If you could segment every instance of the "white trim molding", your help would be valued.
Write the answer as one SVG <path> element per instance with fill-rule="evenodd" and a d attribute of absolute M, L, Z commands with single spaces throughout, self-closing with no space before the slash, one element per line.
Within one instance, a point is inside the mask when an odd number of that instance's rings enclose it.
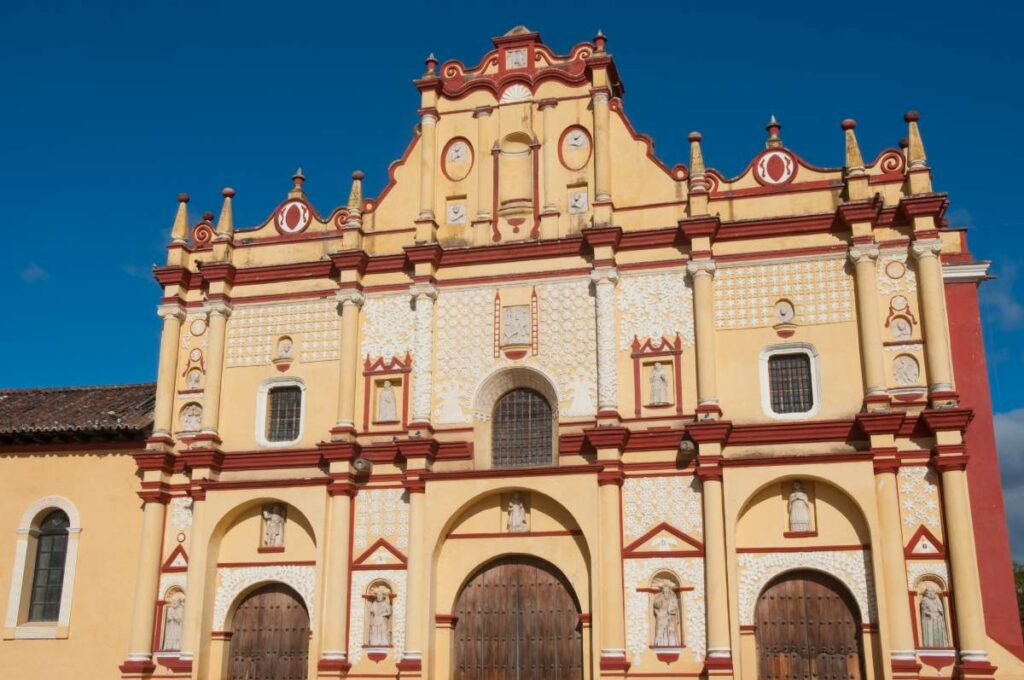
<path fill-rule="evenodd" d="M 306 385 L 302 379 L 293 377 L 273 377 L 263 381 L 258 388 L 257 397 L 255 425 L 255 439 L 259 446 L 267 448 L 282 448 L 292 446 L 301 440 L 303 436 L 306 413 Z M 294 440 L 269 442 L 266 437 L 266 428 L 268 413 L 269 394 L 272 389 L 282 387 L 300 387 L 301 397 L 298 433 Z"/>
<path fill-rule="evenodd" d="M 74 504 L 66 498 L 54 495 L 39 499 L 27 508 L 16 531 L 15 554 L 12 569 L 10 590 L 3 638 L 8 639 L 53 639 L 66 637 L 69 625 L 80 535 L 82 531 L 79 512 Z M 52 510 L 62 510 L 69 519 L 68 538 L 58 619 L 53 622 L 27 622 L 27 603 L 23 601 L 30 591 L 24 587 L 26 578 L 31 579 L 33 575 L 27 573 L 29 552 L 38 533 L 39 520 Z"/>
<path fill-rule="evenodd" d="M 975 262 L 960 264 L 944 264 L 942 268 L 942 276 L 944 281 L 951 282 L 978 282 L 994 278 L 988 271 L 991 265 L 991 261 L 979 261 Z"/>
<path fill-rule="evenodd" d="M 819 357 L 818 353 L 814 346 L 808 343 L 799 342 L 769 345 L 761 351 L 759 359 L 760 389 L 763 412 L 769 417 L 776 420 L 799 420 L 811 418 L 817 415 L 821 408 L 821 397 Z M 769 367 L 769 359 L 773 356 L 784 354 L 804 354 L 809 358 L 812 396 L 812 408 L 806 412 L 788 413 L 777 413 L 772 409 Z"/>

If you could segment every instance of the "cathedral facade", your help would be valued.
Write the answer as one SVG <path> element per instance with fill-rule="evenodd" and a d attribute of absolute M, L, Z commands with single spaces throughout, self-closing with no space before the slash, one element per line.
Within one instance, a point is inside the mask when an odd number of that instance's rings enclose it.
<path fill-rule="evenodd" d="M 263 224 L 236 229 L 228 188 L 220 212 L 193 223 L 181 194 L 164 265 L 156 268 L 162 329 L 156 385 L 0 392 L 0 587 L 8 596 L 0 663 L 9 678 L 175 678 L 257 680 L 315 678 L 562 679 L 723 677 L 736 679 L 1024 677 L 1024 651 L 1015 605 L 976 292 L 989 267 L 968 251 L 966 231 L 946 221 L 947 196 L 934 190 L 916 112 L 904 116 L 906 139 L 870 158 L 861 154 L 852 120 L 843 120 L 834 140 L 839 167 L 814 167 L 785 145 L 775 118 L 746 169 L 731 179 L 704 162 L 701 134 L 691 132 L 688 164 L 664 165 L 624 112 L 622 83 L 603 34 L 560 55 L 522 26 L 499 38 L 476 66 L 430 58 L 419 80 L 419 126 L 378 197 L 364 196 L 358 171 L 343 206 L 326 211 L 308 199 L 301 171 Z"/>

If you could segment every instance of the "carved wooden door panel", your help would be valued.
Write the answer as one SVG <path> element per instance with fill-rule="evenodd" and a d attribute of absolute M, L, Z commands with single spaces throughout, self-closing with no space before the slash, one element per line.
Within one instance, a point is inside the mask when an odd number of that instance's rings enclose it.
<path fill-rule="evenodd" d="M 848 592 L 834 579 L 815 572 L 805 571 L 788 574 L 770 584 L 759 597 L 755 612 L 755 636 L 758 654 L 758 676 L 760 680 L 860 680 L 863 676 L 863 660 L 859 619 L 856 606 Z"/>
<path fill-rule="evenodd" d="M 455 628 L 454 680 L 580 680 L 582 676 L 582 638 L 579 620 L 580 611 L 570 588 L 559 571 L 545 561 L 523 556 L 514 556 L 495 561 L 474 576 L 461 592 L 453 614 L 458 617 Z"/>
<path fill-rule="evenodd" d="M 289 587 L 279 584 L 272 584 L 252 592 L 238 607 L 232 620 L 232 635 L 230 644 L 228 680 L 306 680 L 308 667 L 309 617 L 302 599 Z"/>

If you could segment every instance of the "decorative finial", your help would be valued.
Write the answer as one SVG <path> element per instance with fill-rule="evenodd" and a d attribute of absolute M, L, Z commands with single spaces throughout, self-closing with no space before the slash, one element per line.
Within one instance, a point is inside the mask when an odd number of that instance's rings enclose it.
<path fill-rule="evenodd" d="M 347 206 L 350 214 L 354 212 L 358 213 L 361 209 L 362 201 L 362 181 L 364 178 L 364 172 L 356 170 L 352 174 L 352 183 Z"/>
<path fill-rule="evenodd" d="M 438 60 L 435 55 L 431 52 L 426 59 L 425 62 L 427 68 L 424 75 L 428 77 L 436 76 L 436 67 L 438 63 Z"/>
<path fill-rule="evenodd" d="M 295 188 L 300 189 L 305 181 L 305 177 L 303 174 L 301 167 L 298 167 L 295 173 L 292 177 L 295 187 Z"/>
<path fill-rule="evenodd" d="M 856 127 L 856 121 L 848 117 L 841 122 L 841 129 L 844 130 L 845 144 L 845 160 L 844 164 L 848 175 L 862 175 L 864 172 L 864 164 L 862 156 L 854 131 Z"/>
<path fill-rule="evenodd" d="M 232 199 L 235 194 L 235 190 L 229 187 L 222 190 L 223 202 L 221 213 L 217 224 L 216 231 L 217 237 L 225 237 L 230 239 L 233 233 L 233 222 Z"/>
<path fill-rule="evenodd" d="M 773 114 L 770 118 L 770 120 L 765 129 L 769 134 L 768 140 L 766 142 L 766 148 L 778 148 L 783 146 L 779 133 L 782 127 Z"/>
<path fill-rule="evenodd" d="M 179 193 L 177 197 L 179 203 L 187 203 L 191 200 L 189 194 L 185 193 Z"/>
<path fill-rule="evenodd" d="M 607 41 L 607 38 L 601 29 L 598 30 L 594 38 L 594 42 L 595 46 L 597 52 L 604 52 Z"/>
<path fill-rule="evenodd" d="M 704 189 L 705 167 L 701 146 L 702 136 L 700 132 L 694 131 L 689 133 L 688 138 L 690 145 L 690 187 Z"/>
<path fill-rule="evenodd" d="M 177 197 L 179 203 L 171 229 L 171 235 L 172 243 L 185 243 L 187 239 L 189 231 L 187 208 L 187 204 L 191 197 L 186 193 L 180 193 Z"/>
<path fill-rule="evenodd" d="M 918 124 L 920 116 L 917 111 L 909 111 L 904 116 L 904 120 L 908 125 L 908 165 L 911 170 L 927 168 L 926 155 Z"/>
<path fill-rule="evenodd" d="M 202 220 L 205 222 L 212 222 L 212 221 L 214 217 L 214 213 L 211 211 L 207 211 L 202 214 Z"/>

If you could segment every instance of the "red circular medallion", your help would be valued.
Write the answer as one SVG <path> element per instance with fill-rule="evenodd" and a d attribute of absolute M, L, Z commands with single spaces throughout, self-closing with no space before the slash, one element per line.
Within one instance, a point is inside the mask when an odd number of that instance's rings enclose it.
<path fill-rule="evenodd" d="M 275 221 L 278 230 L 283 233 L 288 234 L 293 234 L 302 232 L 309 224 L 310 220 L 310 211 L 307 205 L 303 201 L 295 199 L 282 204 L 278 210 Z"/>

